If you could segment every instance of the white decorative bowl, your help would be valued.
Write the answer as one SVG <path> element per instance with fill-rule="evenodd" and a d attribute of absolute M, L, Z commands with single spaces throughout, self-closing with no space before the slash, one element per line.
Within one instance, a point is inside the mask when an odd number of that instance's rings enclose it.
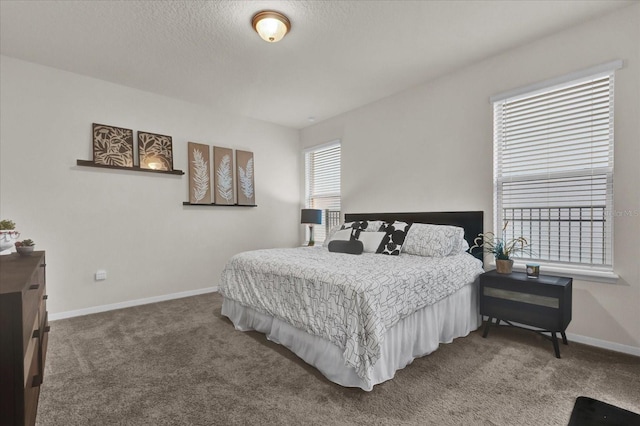
<path fill-rule="evenodd" d="M 17 231 L 13 230 L 0 230 L 0 252 L 13 248 L 15 243 L 21 234 Z"/>

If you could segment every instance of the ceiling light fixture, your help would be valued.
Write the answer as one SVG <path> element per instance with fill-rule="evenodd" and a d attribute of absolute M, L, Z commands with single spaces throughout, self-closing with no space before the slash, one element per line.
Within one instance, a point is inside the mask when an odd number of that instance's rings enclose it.
<path fill-rule="evenodd" d="M 252 19 L 252 26 L 262 39 L 268 42 L 278 42 L 290 31 L 291 27 L 289 19 L 282 14 L 274 11 L 263 11 L 256 14 Z"/>

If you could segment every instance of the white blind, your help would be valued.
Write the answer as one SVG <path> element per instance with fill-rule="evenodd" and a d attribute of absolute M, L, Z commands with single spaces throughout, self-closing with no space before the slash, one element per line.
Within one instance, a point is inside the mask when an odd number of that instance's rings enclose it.
<path fill-rule="evenodd" d="M 504 235 L 506 239 L 522 236 L 530 241 L 532 253 L 520 256 L 555 263 L 575 264 L 612 270 L 612 222 L 613 192 L 613 128 L 614 70 L 602 74 L 585 78 L 550 88 L 494 102 L 494 149 L 495 229 L 501 230 L 505 221 L 509 222 Z"/>
<path fill-rule="evenodd" d="M 341 207 L 340 183 L 341 177 L 340 169 L 341 167 L 341 147 L 339 143 L 333 143 L 305 152 L 305 208 L 323 209 L 323 224 L 314 227 L 314 239 L 318 244 L 324 241 L 326 234 L 325 224 L 327 223 L 327 215 L 326 210 L 339 211 Z"/>

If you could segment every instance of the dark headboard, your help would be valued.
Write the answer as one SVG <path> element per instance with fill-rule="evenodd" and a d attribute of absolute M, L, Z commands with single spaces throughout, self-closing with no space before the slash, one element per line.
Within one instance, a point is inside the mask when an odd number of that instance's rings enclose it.
<path fill-rule="evenodd" d="M 421 212 L 399 213 L 349 213 L 345 214 L 345 221 L 349 222 L 359 220 L 381 220 L 389 222 L 396 220 L 414 223 L 422 223 L 458 226 L 464 228 L 465 232 L 465 238 L 471 247 L 474 243 L 474 239 L 481 233 L 483 233 L 483 211 L 466 211 L 464 212 Z M 478 259 L 483 260 L 483 254 L 482 249 L 475 249 L 472 254 Z"/>

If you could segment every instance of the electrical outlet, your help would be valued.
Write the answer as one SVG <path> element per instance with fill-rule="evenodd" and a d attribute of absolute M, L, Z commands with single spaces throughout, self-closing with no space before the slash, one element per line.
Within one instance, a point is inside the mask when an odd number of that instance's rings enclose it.
<path fill-rule="evenodd" d="M 107 274 L 106 270 L 98 270 L 95 274 L 95 280 L 97 281 L 106 280 L 107 278 Z"/>

